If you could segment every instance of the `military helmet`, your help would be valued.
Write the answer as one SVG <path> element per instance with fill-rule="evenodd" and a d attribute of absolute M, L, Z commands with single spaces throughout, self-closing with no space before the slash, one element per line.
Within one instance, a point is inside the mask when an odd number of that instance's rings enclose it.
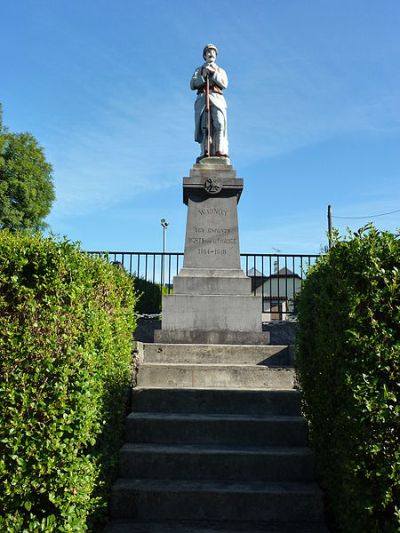
<path fill-rule="evenodd" d="M 210 49 L 214 49 L 216 53 L 216 55 L 218 55 L 218 51 L 217 47 L 213 44 L 210 43 L 205 46 L 203 50 L 203 57 L 205 60 L 205 55 L 207 50 Z"/>

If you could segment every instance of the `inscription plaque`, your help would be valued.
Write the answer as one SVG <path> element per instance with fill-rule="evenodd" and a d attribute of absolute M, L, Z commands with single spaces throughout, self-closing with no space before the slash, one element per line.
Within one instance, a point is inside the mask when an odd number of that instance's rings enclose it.
<path fill-rule="evenodd" d="M 240 262 L 237 213 L 237 200 L 235 195 L 227 196 L 210 196 L 203 198 L 200 206 L 197 198 L 188 198 L 188 216 L 185 247 L 184 268 L 222 268 L 227 269 L 240 268 Z"/>

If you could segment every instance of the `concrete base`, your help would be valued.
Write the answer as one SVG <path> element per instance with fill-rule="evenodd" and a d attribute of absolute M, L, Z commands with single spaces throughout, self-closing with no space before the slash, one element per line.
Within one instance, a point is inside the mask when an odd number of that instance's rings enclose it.
<path fill-rule="evenodd" d="M 165 343 L 212 344 L 267 344 L 270 338 L 262 333 L 261 306 L 261 297 L 253 295 L 251 289 L 251 279 L 244 274 L 240 267 L 240 260 L 237 206 L 243 187 L 243 180 L 237 177 L 232 167 L 220 158 L 208 158 L 192 168 L 189 178 L 184 178 L 183 190 L 185 202 L 188 206 L 184 260 L 183 268 L 173 280 L 173 294 L 162 296 L 162 330 L 155 332 L 155 341 Z"/>
<path fill-rule="evenodd" d="M 219 295 L 251 295 L 251 279 L 245 275 L 243 271 L 239 269 L 211 269 L 189 268 L 183 268 L 180 272 L 178 276 L 175 276 L 173 282 L 174 294 Z"/>
<path fill-rule="evenodd" d="M 154 330 L 154 340 L 156 343 L 179 344 L 217 344 L 228 345 L 232 344 L 237 345 L 252 345 L 256 344 L 265 345 L 269 344 L 270 340 L 269 334 L 265 332 L 245 332 L 204 330 Z"/>
<path fill-rule="evenodd" d="M 242 332 L 261 332 L 260 310 L 261 304 L 260 299 L 250 294 L 246 295 L 240 295 L 188 294 L 164 295 L 163 301 L 162 322 L 162 328 L 170 331 L 186 329 L 191 330 L 229 331 Z"/>
<path fill-rule="evenodd" d="M 173 342 L 174 337 L 183 339 L 175 342 L 198 343 L 213 343 L 246 344 L 267 343 L 268 339 L 262 331 L 260 319 L 260 311 L 261 303 L 259 298 L 249 294 L 212 294 L 176 294 L 163 296 L 163 308 L 162 331 L 157 333 L 155 338 L 156 342 Z M 169 335 L 162 337 L 162 332 Z"/>

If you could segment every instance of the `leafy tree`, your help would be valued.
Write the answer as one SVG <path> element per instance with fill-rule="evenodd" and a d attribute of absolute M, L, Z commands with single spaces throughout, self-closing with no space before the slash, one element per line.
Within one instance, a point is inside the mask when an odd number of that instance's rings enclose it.
<path fill-rule="evenodd" d="M 30 133 L 10 133 L 2 124 L 2 109 L 0 104 L 0 229 L 8 228 L 12 231 L 24 229 L 35 230 L 43 229 L 46 225 L 43 220 L 49 212 L 55 197 L 52 176 L 52 166 L 47 162 L 42 148 Z"/>

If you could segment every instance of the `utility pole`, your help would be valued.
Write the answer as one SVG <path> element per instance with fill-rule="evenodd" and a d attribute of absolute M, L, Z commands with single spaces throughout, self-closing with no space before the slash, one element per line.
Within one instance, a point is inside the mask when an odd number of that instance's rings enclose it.
<path fill-rule="evenodd" d="M 332 245 L 332 214 L 331 205 L 328 205 L 328 239 L 329 249 L 331 249 Z"/>

